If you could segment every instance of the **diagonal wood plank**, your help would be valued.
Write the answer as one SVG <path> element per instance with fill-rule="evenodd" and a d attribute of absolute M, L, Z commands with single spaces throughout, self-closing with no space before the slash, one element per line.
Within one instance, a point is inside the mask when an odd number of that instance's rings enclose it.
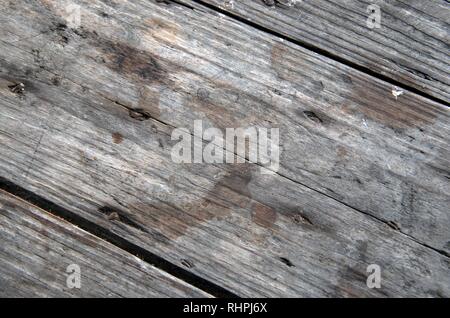
<path fill-rule="evenodd" d="M 2 243 L 0 247 L 0 297 L 209 297 L 211 296 L 146 263 L 134 256 L 32 205 L 0 189 L 0 238 Z M 69 275 L 75 273 L 68 266 L 78 265 L 80 272 L 80 288 L 69 288 L 67 282 Z"/>
<path fill-rule="evenodd" d="M 248 114 L 256 117 L 252 122 L 268 118 L 288 131 L 292 123 L 273 115 L 291 103 L 280 103 L 276 95 L 262 118 L 257 111 L 259 99 L 255 99 L 254 92 L 263 92 L 261 84 L 247 78 L 233 84 L 228 70 L 240 71 L 244 67 L 258 79 L 263 70 L 237 58 L 233 62 L 221 59 L 221 45 L 212 40 L 206 45 L 191 46 L 214 36 L 198 26 L 213 18 L 176 7 L 167 8 L 134 1 L 121 9 L 131 21 L 114 20 L 103 28 L 93 19 L 81 30 L 70 30 L 61 25 L 57 12 L 65 7 L 30 6 L 22 12 L 34 12 L 26 18 L 14 10 L 8 12 L 9 29 L 24 37 L 27 25 L 34 24 L 51 31 L 36 38 L 10 45 L 2 42 L 2 78 L 6 81 L 25 82 L 25 96 L 17 96 L 2 84 L 1 163 L 2 175 L 44 196 L 174 262 L 182 264 L 201 276 L 217 282 L 242 295 L 295 296 L 328 295 L 353 296 L 414 295 L 448 295 L 448 284 L 441 278 L 448 276 L 448 258 L 418 243 L 384 223 L 280 175 L 263 176 L 255 166 L 177 165 L 170 160 L 170 125 L 185 125 L 197 115 L 219 126 L 248 124 Z M 125 45 L 122 36 L 140 32 L 139 26 L 132 25 L 139 17 L 152 18 L 153 28 L 147 38 L 153 49 Z M 373 261 L 386 269 L 386 286 L 381 290 L 369 290 L 365 284 L 365 269 Z M 287 58 L 295 54 L 305 60 L 321 60 L 320 71 L 337 72 L 332 62 L 281 45 Z M 128 116 L 130 107 L 142 107 L 158 120 L 138 121 Z M 109 9 L 99 2 L 84 3 L 84 15 L 104 12 Z M 294 78 L 305 91 L 302 100 L 318 114 L 318 107 L 308 98 L 306 82 L 299 76 Z M 258 38 L 262 43 L 253 58 L 269 53 L 275 40 Z M 220 100 L 231 95 L 238 108 L 247 106 L 245 115 Z M 140 67 L 152 66 L 152 58 L 165 67 L 149 73 L 141 72 Z M 207 89 L 211 102 L 202 105 L 199 88 Z M 319 139 L 327 131 L 312 124 L 308 127 Z M 364 76 L 344 68 L 339 70 L 364 83 Z M 436 105 L 438 125 L 446 114 Z M 377 95 L 386 90 L 388 85 L 377 82 Z M 226 20 L 220 22 L 232 29 L 240 26 Z M 183 28 L 196 28 L 196 32 L 175 33 Z M 393 106 L 403 110 L 404 102 L 391 102 Z M 400 130 L 398 136 L 387 141 L 394 143 L 405 133 Z M 114 212 L 120 215 L 117 220 L 107 218 Z M 112 64 L 119 57 L 124 59 L 120 65 Z M 417 105 L 417 95 L 407 99 Z M 188 57 L 197 63 L 192 66 L 186 63 Z M 281 100 L 292 98 L 287 94 L 280 96 Z M 368 119 L 371 124 L 379 125 L 375 119 Z M 445 236 L 445 232 L 436 231 L 435 235 Z M 107 29 L 112 34 L 100 36 Z M 275 90 L 281 86 L 272 81 Z M 290 89 L 282 86 L 280 93 Z"/>
<path fill-rule="evenodd" d="M 448 1 L 438 0 L 427 1 L 417 0 L 374 1 L 362 0 L 274 0 L 270 1 L 260 0 L 237 1 L 215 0 L 195 0 L 194 3 L 204 3 L 225 11 L 245 20 L 278 33 L 298 43 L 330 55 L 339 60 L 363 68 L 367 71 L 380 74 L 449 104 L 450 96 L 449 36 L 450 7 Z M 381 11 L 380 28 L 370 28 L 366 23 L 371 13 L 369 5 L 378 5 Z"/>

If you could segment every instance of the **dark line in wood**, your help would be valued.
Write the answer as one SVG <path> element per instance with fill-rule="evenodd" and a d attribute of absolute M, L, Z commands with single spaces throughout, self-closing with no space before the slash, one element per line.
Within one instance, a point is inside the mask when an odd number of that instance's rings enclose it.
<path fill-rule="evenodd" d="M 292 38 L 288 36 L 263 26 L 238 15 L 216 6 L 205 2 L 201 0 L 190 0 L 211 10 L 218 12 L 242 23 L 263 32 L 267 33 L 304 48 L 315 53 L 326 57 L 332 60 L 370 76 L 416 94 L 420 96 L 450 108 L 450 103 L 437 97 L 432 96 L 416 88 L 409 86 L 390 77 L 379 73 L 369 68 L 350 61 L 324 49 L 322 49 L 307 42 Z"/>
<path fill-rule="evenodd" d="M 349 208 L 361 213 L 378 221 L 383 223 L 393 229 L 406 236 L 418 244 L 424 247 L 429 248 L 438 253 L 449 258 L 450 254 L 446 251 L 435 248 L 425 243 L 420 241 L 412 236 L 408 234 L 403 232 L 398 226 L 393 226 L 394 222 L 385 220 L 375 215 L 357 208 L 338 199 L 322 191 L 313 188 L 301 182 L 295 180 L 288 176 L 282 174 L 278 172 L 274 172 L 278 175 L 295 183 L 303 186 L 322 195 L 342 204 Z M 333 192 L 331 189 L 326 189 L 328 190 Z"/>
<path fill-rule="evenodd" d="M 216 297 L 225 298 L 238 298 L 238 296 L 230 291 L 218 285 L 192 273 L 137 245 L 114 233 L 82 217 L 71 211 L 13 183 L 0 175 L 0 189 L 5 191 L 30 203 L 77 226 L 82 229 L 100 238 L 133 255 L 138 256 L 144 261 L 159 269 L 164 271 L 173 276 Z"/>

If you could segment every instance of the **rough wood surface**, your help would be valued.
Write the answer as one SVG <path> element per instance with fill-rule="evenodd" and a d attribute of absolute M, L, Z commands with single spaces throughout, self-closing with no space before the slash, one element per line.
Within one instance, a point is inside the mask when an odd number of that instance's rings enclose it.
<path fill-rule="evenodd" d="M 270 1 L 258 0 L 235 1 L 213 0 L 196 1 L 210 4 L 304 44 L 327 52 L 340 60 L 345 60 L 383 75 L 449 103 L 450 97 L 450 67 L 449 63 L 450 5 L 446 0 L 406 0 L 384 1 L 350 0 L 277 0 Z M 372 4 L 379 5 L 381 10 L 381 28 L 370 29 L 367 25 L 369 15 L 368 6 Z"/>
<path fill-rule="evenodd" d="M 395 223 L 402 232 L 439 250 L 448 251 L 450 219 L 448 211 L 450 187 L 449 181 L 449 109 L 410 93 L 394 97 L 391 86 L 317 55 L 285 43 L 222 17 L 194 11 L 178 6 L 167 6 L 137 1 L 119 7 L 95 2 L 83 4 L 84 23 L 79 30 L 59 29 L 68 2 L 46 5 L 32 4 L 33 16 L 23 15 L 24 8 L 4 11 L 10 43 L 34 54 L 34 65 L 51 71 L 56 76 L 73 81 L 129 108 L 143 109 L 159 121 L 174 127 L 192 127 L 194 119 L 203 119 L 206 125 L 220 128 L 253 126 L 281 127 L 281 167 L 278 174 L 329 196 L 353 208 L 382 220 Z M 35 25 L 42 27 L 40 35 L 32 37 L 24 35 L 35 31 L 20 30 Z M 107 18 L 103 18 L 102 12 L 110 12 Z"/>
<path fill-rule="evenodd" d="M 179 280 L 106 242 L 28 203 L 0 190 L 0 297 L 159 297 L 210 297 L 209 295 Z M 68 288 L 67 283 L 68 274 L 67 269 L 73 263 L 80 267 L 80 288 Z"/>
<path fill-rule="evenodd" d="M 25 2 L 18 10 L 11 1 L 0 17 L 7 27 L 2 35 L 0 61 L 2 84 L 0 88 L 0 169 L 2 176 L 57 203 L 155 253 L 243 296 L 445 296 L 450 294 L 449 278 L 448 149 L 448 109 L 410 93 L 394 98 L 391 86 L 315 54 L 283 42 L 223 17 L 178 6 L 156 5 L 152 2 L 88 1 L 33 2 Z M 262 176 L 257 165 L 181 165 L 172 163 L 170 134 L 174 126 L 188 127 L 198 118 L 219 128 L 258 125 L 281 127 L 283 152 L 280 172 Z M 63 7 L 69 3 L 83 4 L 83 27 L 73 30 L 64 25 Z M 374 262 L 383 268 L 383 289 L 367 289 L 365 268 Z M 153 117 L 143 122 L 129 116 L 132 108 L 142 108 Z M 9 85 L 19 82 L 25 83 L 24 94 L 12 93 Z M 110 219 L 114 211 L 120 218 Z"/>

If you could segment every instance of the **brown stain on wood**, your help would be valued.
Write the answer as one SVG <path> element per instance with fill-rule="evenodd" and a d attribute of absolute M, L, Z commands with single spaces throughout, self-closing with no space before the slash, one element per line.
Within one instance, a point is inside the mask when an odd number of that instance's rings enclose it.
<path fill-rule="evenodd" d="M 140 50 L 123 43 L 118 42 L 114 42 L 108 39 L 102 38 L 97 38 L 95 45 L 102 51 L 106 66 L 112 70 L 133 80 L 143 81 L 147 84 L 158 82 L 162 82 L 167 78 L 167 74 L 165 70 L 161 65 L 157 57 L 148 51 Z"/>
<path fill-rule="evenodd" d="M 144 85 L 148 85 L 156 83 L 167 83 L 169 79 L 168 71 L 162 58 L 147 50 L 137 48 L 115 39 L 111 38 L 107 38 L 100 35 L 94 30 L 89 30 L 83 27 L 68 30 L 66 25 L 68 39 L 72 37 L 77 37 L 98 50 L 100 54 L 95 57 L 95 60 L 102 65 L 134 82 Z"/>
<path fill-rule="evenodd" d="M 63 28 L 67 43 L 73 37 L 77 37 L 88 43 L 99 51 L 99 53 L 94 60 L 100 63 L 100 67 L 104 66 L 133 82 L 141 87 L 137 108 L 144 111 L 157 120 L 160 116 L 159 102 L 160 94 L 159 89 L 154 88 L 155 84 L 159 87 L 169 87 L 175 85 L 169 78 L 169 73 L 172 74 L 178 72 L 177 66 L 169 67 L 165 61 L 160 57 L 145 49 L 139 49 L 123 42 L 101 36 L 95 30 L 95 23 L 88 29 L 84 26 L 74 29 L 69 29 L 64 20 L 64 8 L 54 3 L 46 1 L 44 5 L 54 14 L 52 30 L 59 32 Z M 180 33 L 180 28 L 172 22 L 156 18 L 151 18 L 144 21 L 144 32 L 139 29 L 134 30 L 137 37 L 144 39 L 148 36 L 161 42 L 175 44 Z"/>
<path fill-rule="evenodd" d="M 224 221 L 234 212 L 240 211 L 241 215 L 248 215 L 252 223 L 261 228 L 268 230 L 262 237 L 254 227 L 249 228 L 250 233 L 258 244 L 263 245 L 267 237 L 271 235 L 277 231 L 276 223 L 281 215 L 285 216 L 293 223 L 301 226 L 304 230 L 321 231 L 333 236 L 333 231 L 319 224 L 314 224 L 304 211 L 297 207 L 273 207 L 268 203 L 254 198 L 249 188 L 253 174 L 259 173 L 259 167 L 253 165 L 239 164 L 224 165 L 219 179 L 203 198 L 182 203 L 177 205 L 155 200 L 151 203 L 138 203 L 128 206 L 132 213 L 142 215 L 153 220 L 154 229 L 164 236 L 174 240 L 184 235 L 192 228 L 199 228 L 205 223 L 212 220 L 219 221 Z"/>
<path fill-rule="evenodd" d="M 112 138 L 114 143 L 116 144 L 120 144 L 122 143 L 124 139 L 123 137 L 120 133 L 116 132 L 112 134 Z"/>
<path fill-rule="evenodd" d="M 162 202 L 155 204 L 136 204 L 129 208 L 137 210 L 139 214 L 144 214 L 153 219 L 160 233 L 174 240 L 181 236 L 185 235 L 189 229 L 201 227 L 205 223 L 212 220 L 226 220 L 233 212 L 241 208 L 250 212 L 252 221 L 259 226 L 266 228 L 272 228 L 277 219 L 276 212 L 271 208 L 252 199 L 248 186 L 252 179 L 252 174 L 257 171 L 257 167 L 240 164 L 235 164 L 223 167 L 227 174 L 222 176 L 208 193 L 203 198 L 186 203 L 181 206 L 172 206 Z"/>
<path fill-rule="evenodd" d="M 347 158 L 348 154 L 348 149 L 347 151 L 346 147 L 340 145 L 338 146 L 337 147 L 337 156 L 340 160 L 345 159 Z"/>
<path fill-rule="evenodd" d="M 102 54 L 98 58 L 109 68 L 114 71 L 126 76 L 131 79 L 142 81 L 147 84 L 157 82 L 164 82 L 167 78 L 167 71 L 165 67 L 161 65 L 161 58 L 147 50 L 141 50 L 117 39 L 103 37 L 96 32 L 95 28 L 98 27 L 98 21 L 90 19 L 90 24 L 83 25 L 76 29 L 72 29 L 68 28 L 66 19 L 67 15 L 66 8 L 56 2 L 47 0 L 42 3 L 52 14 L 51 19 L 53 25 L 50 29 L 57 32 L 61 29 L 67 31 L 65 34 L 68 42 L 71 37 L 77 36 L 82 38 L 92 46 L 98 48 Z M 144 21 L 142 30 L 138 28 L 133 31 L 137 37 L 142 38 L 148 36 L 164 42 L 176 43 L 178 35 L 180 34 L 180 28 L 175 24 L 169 21 L 157 18 L 152 18 Z"/>
<path fill-rule="evenodd" d="M 97 48 L 100 52 L 96 59 L 101 61 L 102 65 L 124 77 L 140 87 L 138 104 L 136 107 L 137 112 L 132 112 L 130 115 L 136 114 L 136 118 L 143 120 L 150 118 L 160 119 L 161 113 L 159 106 L 160 100 L 160 90 L 174 85 L 170 78 L 169 73 L 174 73 L 177 71 L 174 67 L 169 69 L 163 59 L 146 50 L 141 50 L 123 43 L 104 38 L 100 36 L 94 31 L 89 31 L 82 29 L 75 32 L 80 36 L 84 38 L 93 46 Z"/>
<path fill-rule="evenodd" d="M 277 220 L 277 214 L 275 210 L 268 206 L 258 202 L 255 202 L 252 207 L 252 221 L 256 224 L 262 227 L 267 228 L 272 228 Z"/>
<path fill-rule="evenodd" d="M 88 30 L 83 26 L 69 31 L 65 34 L 68 42 L 72 36 L 78 36 L 88 41 L 90 45 L 99 49 L 102 54 L 102 60 L 109 69 L 124 75 L 134 80 L 142 80 L 148 83 L 162 81 L 167 75 L 164 69 L 160 64 L 157 56 L 145 50 L 140 50 L 122 42 L 99 36 L 95 30 Z M 53 13 L 56 26 L 64 26 L 64 30 L 68 28 L 64 19 L 67 15 L 64 11 L 64 7 L 49 1 L 44 1 L 44 6 Z M 160 22 L 156 25 L 160 25 L 164 22 Z M 54 30 L 58 31 L 58 27 Z"/>
<path fill-rule="evenodd" d="M 159 232 L 172 239 L 176 239 L 186 234 L 189 229 L 201 227 L 205 223 L 212 220 L 220 221 L 225 220 L 235 211 L 241 210 L 244 214 L 246 210 L 253 224 L 265 229 L 270 230 L 270 233 L 275 230 L 279 214 L 295 219 L 295 223 L 310 228 L 315 227 L 309 218 L 299 212 L 298 208 L 292 209 L 276 209 L 263 202 L 258 201 L 253 198 L 249 187 L 254 173 L 258 173 L 258 167 L 244 164 L 234 164 L 236 165 L 224 166 L 226 173 L 214 186 L 207 194 L 204 198 L 183 204 L 181 207 L 170 206 L 164 203 L 153 205 L 140 204 L 135 206 L 140 212 L 150 215 L 154 219 Z M 256 240 L 259 244 L 264 244 L 264 242 L 259 242 L 258 233 L 252 232 Z"/>

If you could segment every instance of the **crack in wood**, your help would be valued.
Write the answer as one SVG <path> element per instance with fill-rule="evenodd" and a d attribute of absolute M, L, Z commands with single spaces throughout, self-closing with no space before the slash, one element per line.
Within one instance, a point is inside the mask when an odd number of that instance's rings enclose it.
<path fill-rule="evenodd" d="M 143 261 L 172 275 L 183 281 L 200 289 L 216 297 L 237 298 L 238 296 L 230 291 L 188 271 L 166 260 L 160 256 L 156 255 L 105 228 L 100 226 L 95 223 L 88 220 L 75 213 L 15 184 L 1 176 L 0 177 L 0 189 L 1 189 L 30 203 L 77 226 L 82 229 L 100 238 L 133 255 L 139 255 Z M 111 211 L 108 207 L 106 210 Z"/>

